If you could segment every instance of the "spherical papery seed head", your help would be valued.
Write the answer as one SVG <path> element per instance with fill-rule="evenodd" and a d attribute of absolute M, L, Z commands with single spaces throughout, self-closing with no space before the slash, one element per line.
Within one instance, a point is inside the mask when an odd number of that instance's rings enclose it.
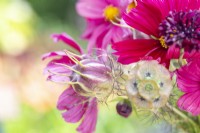
<path fill-rule="evenodd" d="M 84 59 L 79 63 L 82 65 L 76 64 L 73 68 L 77 71 L 81 73 L 78 73 L 74 72 L 72 76 L 73 79 L 72 80 L 75 84 L 72 85 L 76 92 L 83 96 L 90 97 L 96 97 L 98 100 L 103 101 L 106 99 L 112 90 L 112 86 L 113 80 L 111 74 L 111 69 L 105 65 L 101 62 L 97 60 L 93 59 Z"/>
<path fill-rule="evenodd" d="M 131 102 L 137 106 L 142 108 L 155 109 L 159 108 L 165 105 L 167 101 L 173 87 L 170 74 L 168 70 L 162 65 L 160 64 L 155 60 L 151 60 L 149 61 L 139 61 L 134 67 L 130 67 L 128 68 L 132 68 L 127 71 L 131 74 L 127 76 L 129 77 L 126 83 L 126 87 L 129 98 Z M 130 75 L 133 73 L 134 73 L 134 75 Z"/>

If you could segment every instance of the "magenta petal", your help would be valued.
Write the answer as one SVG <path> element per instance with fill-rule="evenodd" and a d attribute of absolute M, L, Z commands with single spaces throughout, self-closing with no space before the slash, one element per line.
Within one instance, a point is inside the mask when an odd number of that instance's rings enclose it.
<path fill-rule="evenodd" d="M 188 62 L 193 61 L 191 60 L 199 59 L 200 57 L 200 52 L 195 50 L 190 52 L 185 52 L 184 54 L 184 58 L 186 58 Z"/>
<path fill-rule="evenodd" d="M 59 97 L 57 104 L 57 108 L 60 110 L 67 110 L 73 107 L 76 102 L 77 104 L 78 99 L 75 97 L 76 93 L 72 87 L 71 86 L 63 92 Z"/>
<path fill-rule="evenodd" d="M 113 43 L 112 48 L 117 51 L 129 51 L 136 50 L 134 51 L 139 53 L 143 51 L 140 50 L 145 49 L 152 49 L 150 48 L 155 47 L 159 44 L 156 43 L 158 42 L 152 39 L 135 39 L 137 40 L 129 39 L 131 40 L 126 40 L 119 42 Z"/>
<path fill-rule="evenodd" d="M 167 58 L 169 59 L 173 59 L 171 58 L 175 59 L 173 58 L 178 59 L 180 56 L 180 49 L 178 48 L 174 45 L 173 45 L 169 47 L 167 53 Z"/>
<path fill-rule="evenodd" d="M 67 68 L 61 65 L 55 64 L 57 62 L 50 62 L 44 70 L 44 74 L 58 74 L 59 75 L 60 74 L 67 75 L 71 74 L 71 70 L 70 70 Z"/>
<path fill-rule="evenodd" d="M 176 72 L 177 76 L 177 83 L 180 90 L 184 92 L 189 93 L 199 90 L 200 90 L 200 83 L 199 85 L 200 79 L 200 60 L 195 60 L 191 62 L 183 67 L 182 67 Z"/>
<path fill-rule="evenodd" d="M 200 1 L 198 0 L 194 0 L 191 2 L 189 2 L 188 7 L 187 5 L 188 9 L 189 9 L 196 10 L 194 9 L 199 10 L 200 5 Z"/>
<path fill-rule="evenodd" d="M 123 18 L 127 24 L 136 29 L 145 33 L 149 35 L 152 35 L 156 37 L 159 37 L 158 32 L 158 27 L 159 25 L 162 21 L 162 15 L 161 11 L 157 8 L 157 6 L 150 2 L 144 1 L 138 1 L 138 6 L 136 8 L 132 9 L 130 13 L 124 15 Z"/>
<path fill-rule="evenodd" d="M 114 32 L 112 27 L 109 31 L 108 29 L 108 31 L 105 35 L 102 41 L 102 45 L 98 48 L 106 49 L 109 44 L 110 46 L 110 44 L 113 39 L 114 34 L 118 32 Z"/>
<path fill-rule="evenodd" d="M 103 39 L 102 46 L 100 48 L 104 49 L 108 48 L 106 47 L 112 43 L 110 42 L 115 42 L 123 40 L 124 37 L 126 37 L 124 36 L 128 34 L 128 32 L 120 27 L 116 26 L 112 26 L 109 30 L 105 35 Z"/>
<path fill-rule="evenodd" d="M 50 52 L 42 55 L 42 60 L 44 60 L 51 57 L 58 56 L 66 56 L 66 53 L 63 51 L 53 51 L 55 52 Z"/>
<path fill-rule="evenodd" d="M 52 69 L 48 67 L 46 67 L 44 71 L 46 75 L 47 73 L 48 75 L 47 80 L 59 83 L 68 83 L 66 82 L 70 81 L 69 75 L 72 73 L 71 70 L 69 70 L 65 68 L 65 69 L 61 67 L 61 69 L 57 68 L 59 67 L 55 68 L 59 70 L 54 70 L 56 69 L 54 68 Z M 56 73 L 56 71 L 62 72 L 60 73 Z"/>
<path fill-rule="evenodd" d="M 131 4 L 131 0 L 107 0 L 105 1 L 109 4 L 113 4 L 111 5 L 118 7 L 122 7 L 126 8 L 127 7 L 130 2 Z"/>
<path fill-rule="evenodd" d="M 96 98 L 93 98 L 89 103 L 87 110 L 86 110 L 84 118 L 82 122 L 77 129 L 77 131 L 79 131 L 81 133 L 94 133 L 95 129 L 96 129 L 97 117 L 98 110 L 97 107 L 97 102 Z"/>
<path fill-rule="evenodd" d="M 97 44 L 99 44 L 99 42 L 102 42 L 103 37 L 101 38 L 100 36 L 106 31 L 107 31 L 110 25 L 107 25 L 107 23 L 102 23 L 104 24 L 99 25 L 95 30 L 91 38 L 90 39 L 87 49 L 87 50 L 89 54 L 93 52 L 94 48 L 96 48 Z M 98 37 L 100 40 L 97 41 Z M 100 45 L 99 47 L 101 47 Z"/>
<path fill-rule="evenodd" d="M 178 103 L 177 103 L 179 108 L 188 112 L 193 113 L 191 114 L 195 116 L 200 114 L 200 96 L 199 98 L 200 94 L 200 90 L 193 92 L 184 94 L 178 101 Z"/>
<path fill-rule="evenodd" d="M 75 42 L 72 38 L 72 37 L 65 33 L 61 33 L 63 34 L 53 34 L 52 37 L 53 38 L 55 42 L 62 41 L 72 47 L 78 51 L 82 54 L 83 52 L 82 48 L 80 47 L 78 43 Z"/>
<path fill-rule="evenodd" d="M 199 79 L 195 79 L 194 75 L 197 75 L 192 72 L 197 72 L 195 71 L 191 71 L 191 73 L 189 73 L 187 72 L 186 74 L 186 70 L 182 69 L 183 70 L 178 70 L 177 73 L 177 77 L 178 75 L 177 80 L 178 86 L 180 90 L 187 93 L 192 92 L 198 90 L 199 90 L 200 86 L 199 81 L 196 81 Z"/>
<path fill-rule="evenodd" d="M 84 32 L 81 36 L 83 39 L 89 39 L 92 35 L 95 30 L 97 25 L 101 24 L 103 21 L 99 21 L 87 19 L 86 21 L 87 25 L 87 26 Z"/>
<path fill-rule="evenodd" d="M 86 18 L 93 19 L 102 19 L 104 18 L 103 13 L 104 8 L 107 6 L 106 2 L 103 0 L 79 0 L 76 5 L 76 9 L 79 15 Z"/>
<path fill-rule="evenodd" d="M 54 81 L 52 82 L 64 83 L 68 82 L 70 80 L 69 77 L 69 76 L 72 72 L 72 71 L 63 66 L 55 64 L 51 62 L 50 62 L 44 70 L 44 74 L 48 74 L 48 76 L 47 80 Z"/>
<path fill-rule="evenodd" d="M 85 112 L 87 107 L 87 103 L 84 104 L 83 102 L 82 104 L 78 104 L 72 108 L 62 114 L 62 115 L 66 122 L 76 123 L 77 122 L 82 118 Z"/>
<path fill-rule="evenodd" d="M 70 78 L 66 76 L 55 75 L 53 74 L 54 75 L 49 75 L 47 78 L 48 81 L 51 81 L 59 83 L 66 83 L 71 80 L 70 79 Z"/>
<path fill-rule="evenodd" d="M 57 103 L 57 108 L 60 110 L 68 110 L 72 108 L 77 104 L 79 104 L 84 101 L 88 99 L 77 94 L 71 86 L 63 92 L 60 96 Z"/>
<path fill-rule="evenodd" d="M 178 70 L 176 74 L 177 74 L 177 82 L 178 86 L 181 91 L 185 92 L 185 94 L 179 98 L 178 103 L 177 103 L 179 108 L 186 111 L 191 113 L 194 115 L 199 115 L 200 113 L 200 76 L 200 61 L 199 59 L 195 59 L 197 60 L 194 60 L 183 67 L 182 67 Z"/>
<path fill-rule="evenodd" d="M 128 64 L 139 61 L 140 59 L 146 57 L 144 56 L 149 56 L 152 51 L 153 53 L 153 49 L 157 47 L 158 46 L 156 41 L 151 39 L 139 39 L 135 40 L 129 39 L 131 40 L 127 40 L 115 43 L 112 46 L 113 49 L 116 50 L 115 55 L 119 56 L 118 60 L 119 62 L 124 64 Z"/>
<path fill-rule="evenodd" d="M 44 74 L 47 75 L 49 75 L 47 79 L 48 80 L 52 81 L 57 82 L 65 83 L 69 81 L 69 76 L 71 75 L 72 71 L 66 67 L 64 66 L 62 66 L 65 64 L 69 65 L 69 67 L 72 63 L 73 64 L 75 63 L 71 61 L 67 56 L 64 56 L 60 59 L 56 59 L 49 62 L 44 70 Z M 64 64 L 63 65 L 61 65 L 56 63 L 61 63 Z"/>
<path fill-rule="evenodd" d="M 121 3 L 121 0 L 105 0 L 109 6 L 111 3 L 114 7 L 115 6 L 119 7 Z M 127 0 L 122 0 L 125 1 Z"/>
<path fill-rule="evenodd" d="M 173 59 L 171 58 L 175 59 L 178 59 L 180 56 L 180 48 L 176 47 L 176 45 L 173 45 L 168 48 L 167 57 L 169 59 Z M 196 51 L 186 52 L 184 54 L 184 58 L 190 60 L 192 60 L 200 57 L 200 53 L 199 52 L 195 50 Z"/>
<path fill-rule="evenodd" d="M 173 10 L 179 11 L 188 10 L 186 11 L 191 10 L 199 10 L 200 5 L 200 1 L 198 0 L 178 0 L 174 1 L 175 2 L 171 1 L 173 2 L 175 6 L 174 5 L 175 9 Z"/>

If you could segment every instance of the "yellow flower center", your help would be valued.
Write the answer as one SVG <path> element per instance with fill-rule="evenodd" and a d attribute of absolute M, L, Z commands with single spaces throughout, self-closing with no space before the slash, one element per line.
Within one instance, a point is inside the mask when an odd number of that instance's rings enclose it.
<path fill-rule="evenodd" d="M 116 19 L 120 14 L 120 12 L 118 8 L 112 5 L 107 6 L 104 10 L 104 16 L 106 20 L 111 21 L 115 21 Z"/>
<path fill-rule="evenodd" d="M 134 0 L 132 0 L 134 1 L 130 3 L 127 8 L 127 12 L 128 12 L 132 11 L 130 10 L 136 7 L 137 6 L 137 2 Z"/>
<path fill-rule="evenodd" d="M 164 37 L 165 36 L 161 36 L 159 39 L 160 42 L 162 47 L 163 47 L 167 49 L 168 47 L 166 44 Z"/>

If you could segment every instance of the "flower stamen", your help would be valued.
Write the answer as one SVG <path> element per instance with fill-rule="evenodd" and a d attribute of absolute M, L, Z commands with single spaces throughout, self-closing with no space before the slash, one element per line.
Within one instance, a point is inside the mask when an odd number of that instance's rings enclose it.
<path fill-rule="evenodd" d="M 77 55 L 70 53 L 72 52 L 70 52 L 66 50 L 64 51 L 71 60 L 76 64 L 81 65 L 79 66 L 84 67 L 79 60 L 75 57 Z"/>
<path fill-rule="evenodd" d="M 131 26 L 123 24 L 121 24 L 111 20 L 110 22 L 114 25 L 122 28 L 126 28 L 134 31 L 134 27 L 133 29 Z"/>
<path fill-rule="evenodd" d="M 167 49 L 168 47 L 166 44 L 164 37 L 165 36 L 161 36 L 159 39 L 161 46 Z"/>
<path fill-rule="evenodd" d="M 67 64 L 58 63 L 54 63 L 54 64 L 63 66 L 76 73 L 84 77 L 88 78 L 88 76 L 84 74 L 83 74 L 79 71 L 76 70 L 70 66 L 66 65 Z"/>
<path fill-rule="evenodd" d="M 112 5 L 107 6 L 104 10 L 104 14 L 103 14 L 106 20 L 111 21 L 116 21 L 116 19 L 120 14 L 120 12 L 118 8 Z"/>
<path fill-rule="evenodd" d="M 136 0 L 132 0 L 134 1 L 132 2 L 128 5 L 127 10 L 128 13 L 134 8 L 137 6 L 137 1 Z"/>

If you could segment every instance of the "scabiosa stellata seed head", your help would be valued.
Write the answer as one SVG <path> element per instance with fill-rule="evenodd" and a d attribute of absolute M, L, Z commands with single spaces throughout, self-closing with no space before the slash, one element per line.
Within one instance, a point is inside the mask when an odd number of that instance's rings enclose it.
<path fill-rule="evenodd" d="M 162 107 L 165 105 L 172 89 L 173 88 L 170 74 L 167 69 L 156 61 L 154 60 L 149 60 L 147 61 L 140 61 L 136 64 L 133 64 L 133 67 L 128 68 L 128 79 L 126 85 L 127 92 L 131 102 L 137 106 L 142 108 L 155 109 Z"/>
<path fill-rule="evenodd" d="M 165 20 L 163 20 L 159 27 L 161 39 L 160 39 L 162 46 L 167 48 L 168 47 L 172 45 L 175 45 L 179 47 L 180 48 L 185 48 L 186 51 L 197 50 L 199 49 L 200 45 L 200 11 L 198 10 L 191 10 L 187 11 L 180 11 L 178 12 L 174 11 L 170 11 L 168 16 L 167 16 Z"/>
<path fill-rule="evenodd" d="M 126 118 L 129 117 L 132 112 L 132 106 L 129 100 L 125 99 L 117 103 L 116 107 L 117 113 L 121 116 Z"/>

